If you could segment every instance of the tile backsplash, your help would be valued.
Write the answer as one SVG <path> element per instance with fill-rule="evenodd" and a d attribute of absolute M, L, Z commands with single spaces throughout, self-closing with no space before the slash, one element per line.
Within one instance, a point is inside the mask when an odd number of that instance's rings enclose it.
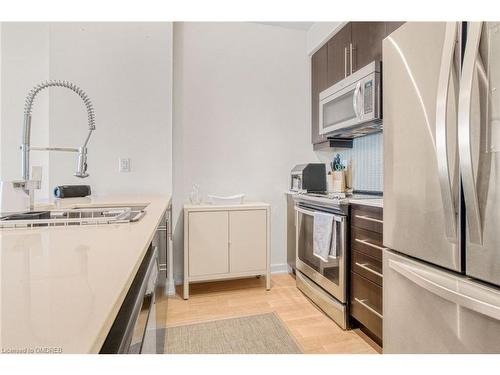
<path fill-rule="evenodd" d="M 381 132 L 353 139 L 353 149 L 334 149 L 327 151 L 319 151 L 317 154 L 321 161 L 327 163 L 328 166 L 337 153 L 341 155 L 342 162 L 348 164 L 349 160 L 351 161 L 352 175 L 352 183 L 354 190 L 383 191 L 383 133 Z"/>

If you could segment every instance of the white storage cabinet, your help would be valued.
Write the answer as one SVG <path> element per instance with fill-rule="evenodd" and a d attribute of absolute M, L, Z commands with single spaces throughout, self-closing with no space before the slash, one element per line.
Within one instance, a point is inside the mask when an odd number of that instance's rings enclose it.
<path fill-rule="evenodd" d="M 266 289 L 270 290 L 270 206 L 265 203 L 247 203 L 239 205 L 184 205 L 184 288 L 183 295 L 184 299 L 189 299 L 189 282 L 195 282 L 266 275 Z"/>

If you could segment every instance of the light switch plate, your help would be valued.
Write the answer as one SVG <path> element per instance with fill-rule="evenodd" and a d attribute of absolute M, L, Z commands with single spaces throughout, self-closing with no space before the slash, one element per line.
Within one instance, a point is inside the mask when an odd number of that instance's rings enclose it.
<path fill-rule="evenodd" d="M 130 164 L 130 159 L 128 158 L 119 158 L 119 172 L 124 173 L 129 172 L 131 171 Z"/>

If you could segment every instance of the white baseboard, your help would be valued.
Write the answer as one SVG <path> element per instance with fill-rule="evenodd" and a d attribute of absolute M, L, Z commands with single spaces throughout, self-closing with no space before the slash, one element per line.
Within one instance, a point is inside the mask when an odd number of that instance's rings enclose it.
<path fill-rule="evenodd" d="M 179 275 L 178 275 L 174 277 L 175 283 L 175 285 L 182 285 L 183 283 L 183 277 Z"/>
<path fill-rule="evenodd" d="M 178 285 L 176 280 L 174 283 L 168 283 L 166 293 L 166 295 L 171 296 L 175 296 L 176 294 L 175 285 Z"/>
<path fill-rule="evenodd" d="M 288 264 L 286 263 L 282 263 L 284 264 L 272 264 L 271 267 L 271 273 L 273 274 L 277 274 L 288 273 Z"/>

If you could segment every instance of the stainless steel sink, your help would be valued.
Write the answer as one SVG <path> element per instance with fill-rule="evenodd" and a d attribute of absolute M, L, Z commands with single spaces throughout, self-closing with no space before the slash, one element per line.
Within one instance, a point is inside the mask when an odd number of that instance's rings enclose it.
<path fill-rule="evenodd" d="M 145 209 L 147 205 L 121 205 L 97 207 L 80 206 L 64 209 L 58 209 L 42 211 L 32 211 L 7 215 L 0 218 L 0 229 L 32 228 L 39 227 L 64 226 L 87 225 L 112 224 L 135 222 L 140 220 L 145 214 Z"/>

